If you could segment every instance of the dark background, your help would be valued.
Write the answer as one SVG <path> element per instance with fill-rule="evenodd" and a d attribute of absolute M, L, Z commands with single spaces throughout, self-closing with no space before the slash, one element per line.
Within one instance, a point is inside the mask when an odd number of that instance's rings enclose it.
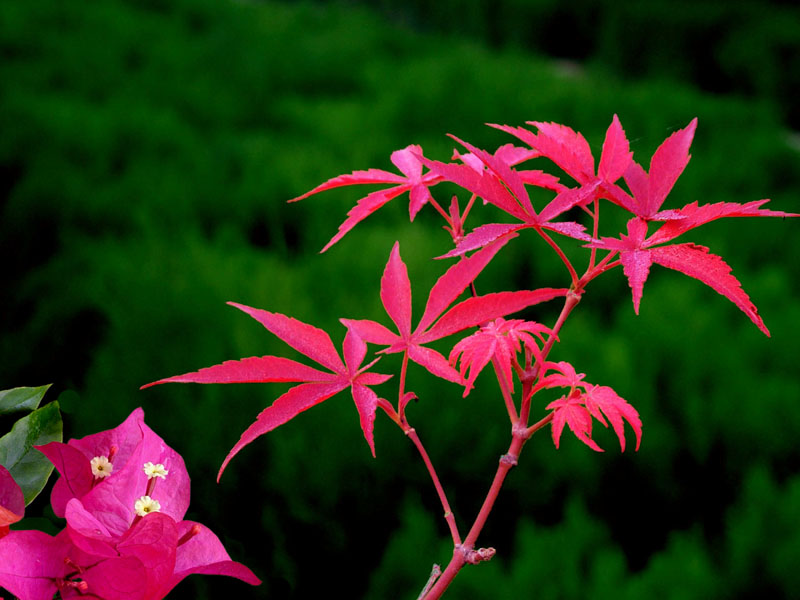
<path fill-rule="evenodd" d="M 504 0 L 325 4 L 196 0 L 65 3 L 29 0 L 0 4 L 0 388 L 54 383 L 49 395 L 62 403 L 67 437 L 79 437 L 118 425 L 136 406 L 144 406 L 149 424 L 184 457 L 194 482 L 189 518 L 205 523 L 221 537 L 232 557 L 249 565 L 265 582 L 257 589 L 227 578 L 191 576 L 175 590 L 174 597 L 317 598 L 337 591 L 356 598 L 415 598 L 434 562 L 447 563 L 451 550 L 439 505 L 420 461 L 402 433 L 379 415 L 376 425 L 377 461 L 368 454 L 351 399 L 339 395 L 253 443 L 236 457 L 217 486 L 215 472 L 240 433 L 287 386 L 165 386 L 139 392 L 148 381 L 243 356 L 295 353 L 246 316 L 223 304 L 229 300 L 284 313 L 329 330 L 337 346 L 344 335 L 338 317 L 385 319 L 378 297 L 380 275 L 393 242 L 398 239 L 414 285 L 416 315 L 443 266 L 428 259 L 448 250 L 448 239 L 427 207 L 411 225 L 404 199 L 383 208 L 322 256 L 317 253 L 360 195 L 356 188 L 285 204 L 329 177 L 368 167 L 391 169 L 389 153 L 414 142 L 438 160 L 450 158 L 453 134 L 491 150 L 511 139 L 482 123 L 560 122 L 584 133 L 598 156 L 605 129 L 617 113 L 642 164 L 671 132 L 700 117 L 690 164 L 664 206 L 771 198 L 774 210 L 800 211 L 799 89 L 800 12 L 792 2 L 572 2 Z M 769 340 L 732 304 L 692 278 L 654 266 L 636 317 L 627 284 L 619 269 L 595 282 L 564 330 L 553 359 L 570 360 L 590 381 L 611 386 L 639 410 L 645 427 L 641 451 L 620 454 L 611 433 L 597 431 L 604 454 L 596 454 L 566 433 L 557 452 L 546 431 L 530 441 L 479 541 L 499 550 L 492 562 L 463 570 L 447 595 L 453 598 L 787 598 L 800 596 L 800 416 L 797 222 L 775 219 L 728 219 L 686 236 L 726 258 L 773 333 Z M 409 415 L 433 457 L 463 529 L 472 521 L 508 440 L 506 417 L 487 376 L 467 399 L 419 370 L 411 370 L 411 385 L 421 398 Z M 550 250 L 526 235 L 502 252 L 480 281 L 484 289 L 567 285 Z M 30 515 L 48 515 L 46 493 L 27 509 Z M 552 320 L 553 306 L 526 315 Z M 391 373 L 397 363 L 383 359 L 378 370 Z"/>

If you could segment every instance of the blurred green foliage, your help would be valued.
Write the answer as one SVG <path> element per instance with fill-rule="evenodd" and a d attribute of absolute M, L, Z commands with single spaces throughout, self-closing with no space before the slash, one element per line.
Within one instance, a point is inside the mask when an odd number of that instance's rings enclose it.
<path fill-rule="evenodd" d="M 0 248 L 4 264 L 0 300 L 0 379 L 6 388 L 54 381 L 69 438 L 116 426 L 135 406 L 144 406 L 150 426 L 185 457 L 194 485 L 189 517 L 212 526 L 235 559 L 247 563 L 265 582 L 259 589 L 222 578 L 188 578 L 174 597 L 313 598 L 339 590 L 351 597 L 415 598 L 434 563 L 449 560 L 446 528 L 423 466 L 402 434 L 380 416 L 376 424 L 377 462 L 368 454 L 351 400 L 340 395 L 263 437 L 235 458 L 218 486 L 213 479 L 225 454 L 262 408 L 283 391 L 283 386 L 164 386 L 139 392 L 141 384 L 233 358 L 267 354 L 298 356 L 245 315 L 223 304 L 227 299 L 280 312 L 330 330 L 337 345 L 344 335 L 338 317 L 385 319 L 378 296 L 380 273 L 396 238 L 410 270 L 416 312 L 445 266 L 428 258 L 448 250 L 448 239 L 427 209 L 410 225 L 402 199 L 384 207 L 323 256 L 317 254 L 358 197 L 358 190 L 335 191 L 288 206 L 285 201 L 338 174 L 371 167 L 390 168 L 390 151 L 418 142 L 432 158 L 447 159 L 453 150 L 447 132 L 489 149 L 511 140 L 481 124 L 553 120 L 582 131 L 597 149 L 613 113 L 618 114 L 642 163 L 669 133 L 699 116 L 692 161 L 667 202 L 671 208 L 690 202 L 745 201 L 771 196 L 773 208 L 798 212 L 800 161 L 771 99 L 714 96 L 660 78 L 623 82 L 601 66 L 563 65 L 513 49 L 488 50 L 478 42 L 416 34 L 358 7 L 192 0 L 79 3 L 32 0 L 0 4 Z M 636 318 L 624 277 L 616 271 L 594 284 L 564 330 L 554 358 L 569 360 L 593 382 L 612 386 L 639 410 L 646 427 L 641 452 L 618 455 L 612 433 L 599 440 L 609 451 L 599 456 L 571 438 L 556 452 L 546 432 L 531 440 L 479 542 L 499 549 L 493 561 L 461 573 L 447 597 L 588 597 L 744 598 L 768 591 L 780 598 L 798 594 L 800 475 L 797 344 L 800 327 L 796 222 L 761 219 L 710 224 L 690 239 L 727 258 L 774 334 L 767 340 L 734 306 L 695 280 L 654 268 Z M 468 399 L 416 368 L 409 379 L 420 398 L 409 415 L 431 453 L 462 527 L 475 515 L 508 438 L 504 410 L 486 376 Z M 525 235 L 505 250 L 478 281 L 482 289 L 565 285 L 563 271 L 545 244 Z M 549 322 L 554 307 L 544 306 L 526 316 Z M 396 357 L 386 357 L 376 370 L 392 373 Z"/>
<path fill-rule="evenodd" d="M 401 3 L 390 0 L 361 0 L 362 4 L 378 7 L 388 18 L 425 31 L 435 31 L 480 40 L 495 48 L 523 48 L 565 60 L 587 63 L 627 79 L 647 77 L 692 83 L 703 90 L 715 93 L 736 93 L 769 100 L 795 130 L 800 128 L 800 108 L 796 100 L 800 90 L 800 6 L 792 0 L 632 0 L 573 0 L 569 2 L 554 0 L 407 0 Z"/>

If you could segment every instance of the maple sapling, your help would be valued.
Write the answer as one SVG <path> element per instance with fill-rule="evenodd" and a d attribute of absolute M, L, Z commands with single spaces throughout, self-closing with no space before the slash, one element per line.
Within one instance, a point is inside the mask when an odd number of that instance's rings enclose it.
<path fill-rule="evenodd" d="M 612 428 L 622 451 L 626 449 L 625 424 L 633 430 L 638 451 L 642 438 L 642 423 L 637 410 L 610 387 L 587 382 L 570 362 L 548 359 L 563 326 L 595 277 L 620 266 L 631 288 L 634 311 L 638 313 L 649 271 L 653 263 L 700 280 L 734 303 L 766 336 L 770 334 L 752 302 L 722 258 L 693 243 L 672 243 L 676 238 L 703 224 L 725 217 L 798 216 L 762 208 L 767 199 L 744 203 L 687 204 L 679 209 L 661 207 L 686 166 L 697 120 L 670 135 L 653 154 L 647 171 L 634 160 L 626 134 L 616 114 L 606 132 L 597 169 L 586 138 L 565 125 L 529 121 L 532 128 L 491 125 L 521 141 L 525 146 L 506 144 L 490 153 L 452 136 L 461 147 L 447 163 L 424 157 L 421 146 L 411 145 L 390 155 L 401 175 L 376 168 L 335 177 L 291 201 L 295 202 L 329 189 L 354 185 L 386 185 L 360 198 L 322 252 L 339 242 L 353 227 L 390 201 L 408 194 L 410 220 L 427 204 L 442 217 L 453 246 L 440 259 L 456 259 L 431 286 L 423 313 L 413 326 L 410 278 L 398 242 L 394 240 L 380 282 L 380 299 L 388 317 L 388 325 L 368 319 L 340 318 L 346 329 L 342 360 L 326 332 L 290 317 L 233 303 L 294 349 L 324 367 L 324 371 L 286 358 L 267 356 L 231 360 L 187 374 L 165 378 L 143 387 L 170 382 L 195 383 L 298 382 L 261 412 L 224 459 L 218 477 L 244 446 L 317 404 L 349 388 L 369 450 L 374 454 L 373 424 L 379 408 L 417 447 L 441 503 L 455 551 L 443 570 L 436 564 L 418 598 L 432 600 L 440 597 L 463 566 L 491 559 L 496 550 L 476 545 L 509 470 L 518 463 L 522 448 L 535 432 L 549 426 L 556 449 L 566 428 L 593 451 L 604 451 L 593 438 L 593 422 Z M 409 360 L 459 388 L 459 395 L 468 396 L 479 373 L 491 363 L 509 419 L 511 437 L 479 512 L 468 530 L 460 529 L 435 468 L 405 410 L 411 399 L 431 400 L 406 378 Z M 476 279 L 509 243 L 523 243 L 531 234 L 542 238 L 565 268 L 567 286 L 477 293 Z M 508 317 L 524 309 L 559 298 L 564 303 L 553 325 Z M 371 388 L 388 383 L 392 376 L 371 371 L 372 367 L 386 354 L 401 354 L 399 373 L 385 399 Z M 600 214 L 609 208 L 630 213 L 624 232 L 600 232 Z M 445 211 L 430 189 L 447 180 L 466 191 L 466 200 L 454 195 Z M 466 220 L 481 203 L 505 218 L 466 230 Z M 583 273 L 560 246 L 563 237 L 578 240 L 585 251 Z M 569 186 L 547 171 L 519 167 L 532 160 L 554 164 L 576 182 Z M 536 211 L 528 187 L 549 195 L 549 201 Z M 564 390 L 562 397 L 549 402 L 538 400 L 537 393 L 552 389 Z M 447 358 L 429 345 L 445 338 L 453 340 Z M 573 219 L 582 212 L 590 227 Z M 377 347 L 367 364 L 368 345 Z"/>

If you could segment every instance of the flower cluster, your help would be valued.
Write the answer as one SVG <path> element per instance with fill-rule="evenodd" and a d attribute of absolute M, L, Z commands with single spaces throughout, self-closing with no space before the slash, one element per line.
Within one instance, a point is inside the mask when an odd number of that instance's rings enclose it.
<path fill-rule="evenodd" d="M 228 575 L 254 585 L 261 583 L 247 566 L 231 560 L 217 536 L 203 525 L 183 519 L 189 505 L 190 481 L 182 458 L 145 424 L 143 411 L 138 407 L 119 427 L 65 443 L 53 442 L 37 448 L 50 460 L 61 475 L 52 489 L 51 502 L 55 515 L 66 519 L 66 528 L 55 536 L 32 530 L 12 531 L 0 539 L 0 585 L 22 600 L 51 600 L 56 592 L 63 598 L 78 596 L 110 600 L 156 600 L 164 597 L 185 577 L 194 573 Z"/>
<path fill-rule="evenodd" d="M 621 450 L 625 451 L 625 441 L 623 421 L 628 421 L 636 436 L 636 450 L 640 446 L 642 431 L 642 424 L 637 411 L 609 387 L 596 385 L 583 381 L 585 374 L 577 373 L 572 365 L 564 361 L 556 363 L 548 362 L 544 364 L 544 372 L 550 373 L 540 379 L 533 390 L 563 387 L 569 388 L 569 392 L 557 400 L 547 405 L 546 410 L 553 410 L 552 433 L 554 444 L 558 449 L 561 434 L 565 425 L 568 425 L 578 439 L 597 452 L 603 451 L 592 438 L 592 417 L 607 427 L 609 421 L 618 438 Z"/>

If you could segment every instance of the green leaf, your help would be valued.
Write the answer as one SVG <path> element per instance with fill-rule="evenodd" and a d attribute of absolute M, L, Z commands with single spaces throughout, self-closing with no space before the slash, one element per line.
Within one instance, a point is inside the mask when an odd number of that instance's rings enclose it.
<path fill-rule="evenodd" d="M 24 493 L 26 506 L 39 494 L 45 485 L 53 469 L 52 463 L 32 446 L 46 444 L 52 441 L 62 441 L 62 421 L 58 403 L 54 401 L 34 411 L 16 422 L 9 433 L 0 438 L 0 463 L 7 468 Z"/>
<path fill-rule="evenodd" d="M 46 385 L 37 387 L 19 387 L 0 391 L 0 415 L 4 415 L 17 412 L 28 412 L 37 409 L 44 395 L 51 385 L 51 383 Z"/>

